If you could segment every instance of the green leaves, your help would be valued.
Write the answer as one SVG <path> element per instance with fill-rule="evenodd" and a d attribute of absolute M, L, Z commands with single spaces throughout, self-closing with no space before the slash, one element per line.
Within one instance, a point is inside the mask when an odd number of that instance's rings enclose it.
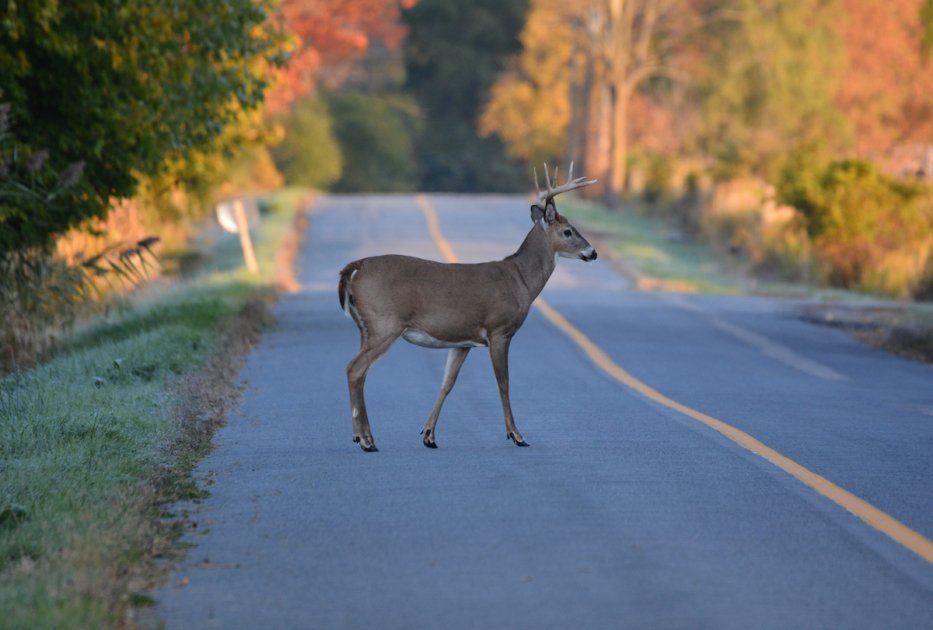
<path fill-rule="evenodd" d="M 921 55 L 925 61 L 929 61 L 933 56 L 933 0 L 925 0 L 920 9 L 920 20 L 923 31 L 921 43 Z"/>
<path fill-rule="evenodd" d="M 528 0 L 476 0 L 469 2 L 458 0 L 421 0 L 402 16 L 410 32 L 404 46 L 406 69 L 406 89 L 417 101 L 425 116 L 424 125 L 416 140 L 416 150 L 421 159 L 421 187 L 430 190 L 511 190 L 526 181 L 516 163 L 506 157 L 503 145 L 497 138 L 480 138 L 477 129 L 478 118 L 489 91 L 508 56 L 521 50 L 519 36 L 528 6 Z"/>
<path fill-rule="evenodd" d="M 52 172 L 61 172 L 73 163 L 84 163 L 83 176 L 60 201 L 67 202 L 67 212 L 34 206 L 24 213 L 11 212 L 6 208 L 24 208 L 14 199 L 0 199 L 0 251 L 45 245 L 54 233 L 62 232 L 90 217 L 104 216 L 112 200 L 133 195 L 139 178 L 161 174 L 170 162 L 184 161 L 191 153 L 223 150 L 218 144 L 228 126 L 258 106 L 283 39 L 268 18 L 272 0 L 229 0 L 222 3 L 205 3 L 198 0 L 136 0 L 121 2 L 35 0 L 14 5 L 0 28 L 0 99 L 9 103 L 16 133 L 15 147 L 29 154 L 46 148 Z"/>
<path fill-rule="evenodd" d="M 744 170 L 768 176 L 782 155 L 802 144 L 820 142 L 844 143 L 847 135 L 843 120 L 833 101 L 836 84 L 844 57 L 844 48 L 836 28 L 843 14 L 838 0 L 802 0 L 798 2 L 737 0 L 725 0 L 719 3 L 720 9 L 735 17 L 707 28 L 710 53 L 695 91 L 703 104 L 699 143 L 702 150 L 716 158 L 720 177 L 728 178 Z"/>
<path fill-rule="evenodd" d="M 893 260 L 922 250 L 933 233 L 930 190 L 921 184 L 896 180 L 883 174 L 872 162 L 859 159 L 837 160 L 824 165 L 815 164 L 799 153 L 785 165 L 777 189 L 779 200 L 796 208 L 824 266 L 827 280 L 836 286 L 868 288 L 881 283 L 875 276 L 894 275 Z M 905 290 L 907 280 L 891 291 L 892 282 L 888 280 L 880 287 L 894 293 Z M 915 268 L 901 273 L 907 278 L 915 275 Z"/>

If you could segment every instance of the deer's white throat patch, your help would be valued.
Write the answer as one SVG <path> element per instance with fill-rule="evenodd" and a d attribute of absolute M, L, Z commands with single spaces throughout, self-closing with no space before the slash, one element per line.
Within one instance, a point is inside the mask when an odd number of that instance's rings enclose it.
<path fill-rule="evenodd" d="M 439 349 L 480 347 L 487 344 L 471 340 L 457 341 L 446 341 L 440 340 L 419 329 L 412 328 L 408 328 L 401 334 L 402 338 L 411 343 L 423 347 Z"/>

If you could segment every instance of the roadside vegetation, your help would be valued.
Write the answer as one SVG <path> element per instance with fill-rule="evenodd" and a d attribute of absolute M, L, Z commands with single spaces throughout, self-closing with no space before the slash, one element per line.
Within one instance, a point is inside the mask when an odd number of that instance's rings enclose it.
<path fill-rule="evenodd" d="M 578 172 L 601 180 L 566 212 L 603 235 L 639 288 L 732 293 L 750 291 L 830 298 L 805 318 L 858 331 L 910 356 L 933 356 L 928 304 L 933 290 L 933 0 L 893 0 L 883 5 L 855 0 L 634 0 L 630 2 L 531 0 L 255 0 L 97 3 L 37 0 L 9 4 L 0 33 L 0 627 L 114 626 L 133 623 L 127 612 L 146 601 L 139 592 L 153 577 L 151 559 L 167 552 L 171 529 L 158 518 L 159 502 L 186 492 L 185 471 L 206 447 L 203 430 L 222 418 L 232 366 L 258 332 L 271 286 L 296 287 L 279 252 L 298 247 L 291 223 L 308 187 L 338 192 L 518 192 L 530 189 L 532 165 L 576 162 Z M 260 197 L 268 202 L 255 240 L 261 275 L 243 272 L 237 238 L 205 226 L 217 202 L 235 197 Z"/>
<path fill-rule="evenodd" d="M 270 198 L 263 221 L 255 233 L 261 276 L 244 273 L 237 236 L 216 232 L 213 247 L 203 252 L 201 270 L 187 282 L 163 283 L 140 292 L 115 312 L 82 326 L 64 340 L 55 358 L 37 367 L 16 372 L 0 380 L 0 572 L 0 627 L 19 628 L 122 626 L 133 621 L 135 608 L 151 603 L 143 593 L 159 578 L 156 558 L 172 556 L 177 525 L 162 513 L 164 502 L 197 496 L 188 472 L 209 447 L 209 436 L 233 398 L 230 382 L 240 360 L 268 320 L 278 245 L 289 235 L 301 194 L 291 191 Z"/>
<path fill-rule="evenodd" d="M 684 232 L 684 224 L 677 203 L 662 206 L 642 200 L 627 201 L 620 211 L 580 199 L 567 199 L 561 209 L 584 229 L 602 252 L 609 254 L 609 261 L 640 290 L 698 293 L 767 295 L 795 299 L 801 319 L 810 323 L 845 330 L 864 343 L 915 360 L 933 364 L 933 303 L 919 295 L 915 299 L 893 298 L 899 293 L 861 286 L 850 289 L 830 285 L 819 277 L 818 267 L 811 258 L 781 258 L 777 264 L 762 255 L 763 249 L 749 251 L 734 244 L 734 224 L 744 226 L 743 237 L 756 236 L 761 240 L 757 221 L 731 222 L 725 232 L 710 231 L 692 235 Z M 878 279 L 892 277 L 903 283 L 905 278 L 916 278 L 915 291 L 928 290 L 929 272 L 923 268 L 915 277 L 905 273 L 905 268 L 896 257 L 895 266 L 890 269 L 883 260 L 876 263 L 868 277 Z M 805 231 L 795 230 L 796 243 L 806 243 L 805 253 L 811 251 Z M 758 244 L 751 242 L 751 247 L 775 247 L 772 243 Z M 904 284 L 896 286 L 902 292 Z"/>

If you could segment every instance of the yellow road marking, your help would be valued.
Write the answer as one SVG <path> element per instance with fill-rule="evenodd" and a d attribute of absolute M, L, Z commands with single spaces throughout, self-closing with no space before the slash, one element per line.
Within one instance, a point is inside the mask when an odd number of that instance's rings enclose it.
<path fill-rule="evenodd" d="M 775 450 L 743 431 L 723 421 L 673 400 L 636 378 L 613 361 L 606 353 L 545 300 L 539 297 L 534 304 L 549 322 L 568 336 L 606 374 L 649 399 L 695 420 L 713 429 L 740 446 L 754 453 L 797 479 L 818 493 L 834 502 L 860 519 L 933 565 L 933 541 L 905 525 L 890 515 Z M 432 239 L 448 262 L 458 262 L 457 258 L 450 244 L 441 233 L 436 212 L 423 194 L 418 194 L 417 201 L 425 216 Z"/>
<path fill-rule="evenodd" d="M 421 193 L 416 196 L 416 200 L 424 215 L 427 223 L 429 232 L 436 245 L 448 263 L 455 263 L 459 261 L 450 244 L 440 231 L 438 218 L 435 211 L 428 201 L 424 193 Z"/>

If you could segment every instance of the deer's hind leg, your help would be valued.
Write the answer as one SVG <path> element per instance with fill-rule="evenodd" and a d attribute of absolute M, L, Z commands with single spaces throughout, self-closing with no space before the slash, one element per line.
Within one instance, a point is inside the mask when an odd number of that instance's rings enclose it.
<path fill-rule="evenodd" d="M 442 386 L 434 407 L 421 433 L 424 445 L 429 448 L 437 448 L 435 440 L 435 429 L 443 403 L 453 387 L 461 367 L 470 349 L 468 346 L 463 348 L 451 348 L 448 355 Z"/>
<path fill-rule="evenodd" d="M 365 405 L 364 392 L 365 381 L 368 370 L 377 359 L 384 354 L 399 336 L 401 329 L 393 332 L 386 331 L 378 335 L 368 334 L 361 331 L 361 347 L 359 353 L 347 364 L 347 374 L 351 407 L 351 416 L 354 442 L 359 443 L 361 448 L 368 453 L 377 451 L 372 434 Z"/>

